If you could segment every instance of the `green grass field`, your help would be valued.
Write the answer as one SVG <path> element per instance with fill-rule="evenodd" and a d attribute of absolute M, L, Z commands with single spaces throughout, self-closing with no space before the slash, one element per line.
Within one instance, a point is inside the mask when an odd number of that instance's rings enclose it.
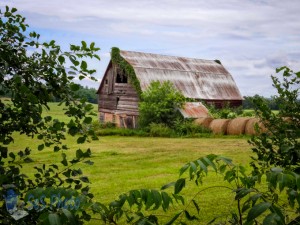
<path fill-rule="evenodd" d="M 158 189 L 165 184 L 178 179 L 180 167 L 188 162 L 211 153 L 218 154 L 232 158 L 236 163 L 247 164 L 250 160 L 251 150 L 246 138 L 237 137 L 225 138 L 220 137 L 202 138 L 161 138 L 139 137 L 122 137 L 114 136 L 100 137 L 99 141 L 95 141 L 88 143 L 78 145 L 75 137 L 70 136 L 66 142 L 71 149 L 66 152 L 70 158 L 75 155 L 75 151 L 79 148 L 85 149 L 89 147 L 92 151 L 92 161 L 95 163 L 92 166 L 81 164 L 81 168 L 91 181 L 91 191 L 95 196 L 95 200 L 105 203 L 112 201 L 117 198 L 120 194 L 133 189 L 145 188 Z M 207 222 L 215 216 L 227 213 L 235 203 L 233 193 L 225 189 L 217 188 L 213 189 L 209 189 L 198 196 L 201 209 L 200 219 L 200 224 Z M 32 156 L 33 162 L 24 165 L 23 171 L 31 174 L 35 173 L 31 168 L 37 165 L 50 164 L 61 161 L 61 152 L 55 153 L 48 149 L 41 151 L 33 151 Z M 39 142 L 26 137 L 16 135 L 15 143 L 11 147 L 16 151 L 20 150 L 25 146 L 30 146 L 33 150 L 38 146 Z M 204 185 L 197 190 L 205 189 L 210 186 L 227 185 L 223 182 L 223 178 L 211 172 L 209 176 L 204 179 Z M 62 108 L 51 102 L 51 110 L 45 114 L 64 120 L 66 119 L 62 112 Z M 189 188 L 184 192 L 189 200 L 197 191 L 194 185 L 188 184 Z M 169 213 L 161 216 L 166 219 L 180 208 L 178 205 L 171 209 Z M 89 224 L 99 224 L 98 220 L 92 220 Z"/>

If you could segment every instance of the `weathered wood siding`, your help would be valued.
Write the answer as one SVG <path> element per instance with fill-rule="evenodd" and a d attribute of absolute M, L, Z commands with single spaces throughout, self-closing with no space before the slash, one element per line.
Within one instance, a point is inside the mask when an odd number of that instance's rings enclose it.
<path fill-rule="evenodd" d="M 119 127 L 130 127 L 134 128 L 137 126 L 138 106 L 139 98 L 137 93 L 133 87 L 128 79 L 126 74 L 122 74 L 120 69 L 110 63 L 110 64 L 104 76 L 98 91 L 99 97 L 99 105 L 98 103 L 100 121 L 105 122 L 112 122 L 116 123 Z M 127 83 L 118 83 L 117 80 L 118 73 L 123 75 Z"/>

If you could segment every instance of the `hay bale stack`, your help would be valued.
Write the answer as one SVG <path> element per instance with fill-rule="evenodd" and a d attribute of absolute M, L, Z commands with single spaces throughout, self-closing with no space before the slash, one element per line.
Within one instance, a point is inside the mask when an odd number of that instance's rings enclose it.
<path fill-rule="evenodd" d="M 266 132 L 267 130 L 266 128 L 262 123 L 259 118 L 251 118 L 251 120 L 250 118 L 246 124 L 245 129 L 245 134 L 250 135 L 256 135 L 258 134 L 256 130 L 255 131 L 255 127 L 256 123 L 260 128 L 262 133 L 263 132 Z"/>
<path fill-rule="evenodd" d="M 240 118 L 235 118 L 229 121 L 227 128 L 227 134 L 230 135 L 240 135 L 245 133 L 245 127 L 250 118 L 244 117 L 238 117 Z"/>
<path fill-rule="evenodd" d="M 209 126 L 211 122 L 213 119 L 214 118 L 208 117 L 202 117 L 204 118 L 199 118 L 194 121 L 194 123 L 195 123 L 202 126 L 206 128 L 209 128 Z"/>
<path fill-rule="evenodd" d="M 228 119 L 215 119 L 213 120 L 212 120 L 209 126 L 209 130 L 210 128 L 214 134 L 226 134 L 227 130 L 227 126 L 230 120 Z"/>

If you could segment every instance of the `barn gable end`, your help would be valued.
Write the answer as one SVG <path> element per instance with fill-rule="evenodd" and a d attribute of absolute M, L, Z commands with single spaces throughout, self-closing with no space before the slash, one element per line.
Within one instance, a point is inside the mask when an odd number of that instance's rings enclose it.
<path fill-rule="evenodd" d="M 130 82 L 130 78 L 126 74 L 119 66 L 110 62 L 107 68 L 97 93 L 98 93 L 99 97 L 98 103 L 99 117 L 101 122 L 112 122 L 116 124 L 121 127 L 131 128 L 135 128 L 137 124 L 138 108 L 138 104 L 139 98 L 136 90 L 135 90 Z"/>

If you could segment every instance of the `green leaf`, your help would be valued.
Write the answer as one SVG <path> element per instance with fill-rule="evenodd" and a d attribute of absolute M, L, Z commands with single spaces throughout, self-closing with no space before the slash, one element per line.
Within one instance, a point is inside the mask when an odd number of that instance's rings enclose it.
<path fill-rule="evenodd" d="M 81 41 L 83 51 L 84 50 L 87 48 L 87 45 L 85 41 Z"/>
<path fill-rule="evenodd" d="M 13 152 L 10 152 L 9 155 L 14 161 L 16 157 L 15 154 Z"/>
<path fill-rule="evenodd" d="M 242 198 L 254 190 L 252 189 L 243 188 L 237 191 L 236 192 L 235 200 L 241 199 Z"/>
<path fill-rule="evenodd" d="M 183 206 L 185 203 L 184 198 L 182 196 L 174 194 L 171 195 L 175 198 L 176 202 L 180 201 L 182 204 Z"/>
<path fill-rule="evenodd" d="M 207 161 L 207 164 L 211 166 L 216 172 L 217 170 L 217 169 L 215 165 L 211 160 L 206 157 L 203 157 L 203 159 L 206 163 Z"/>
<path fill-rule="evenodd" d="M 273 225 L 284 224 L 284 221 L 281 222 L 283 223 L 279 223 L 281 219 L 280 216 L 275 213 L 270 213 L 272 214 L 267 215 L 263 221 L 263 225 Z"/>
<path fill-rule="evenodd" d="M 84 154 L 82 150 L 80 149 L 79 148 L 76 152 L 76 158 L 81 159 L 79 158 L 83 157 Z"/>
<path fill-rule="evenodd" d="M 172 201 L 171 197 L 165 192 L 162 192 L 161 195 L 163 203 L 162 202 L 163 210 L 166 211 L 169 207 L 169 205 Z"/>
<path fill-rule="evenodd" d="M 221 165 L 219 168 L 220 173 L 224 173 L 226 170 L 227 165 Z"/>
<path fill-rule="evenodd" d="M 187 210 L 184 211 L 186 218 L 190 221 L 196 220 L 199 219 L 195 216 L 193 215 L 192 217 L 190 214 Z"/>
<path fill-rule="evenodd" d="M 65 63 L 65 59 L 61 54 L 58 58 L 58 61 L 61 63 L 59 64 L 64 64 Z"/>
<path fill-rule="evenodd" d="M 183 188 L 184 186 L 185 188 L 185 178 L 181 178 L 177 180 L 175 184 L 174 193 L 174 194 L 178 194 Z"/>
<path fill-rule="evenodd" d="M 26 163 L 30 163 L 34 161 L 32 158 L 28 157 L 26 157 L 23 161 Z"/>
<path fill-rule="evenodd" d="M 80 68 L 84 71 L 87 69 L 87 64 L 84 60 L 83 62 L 82 60 Z"/>
<path fill-rule="evenodd" d="M 79 84 L 71 83 L 70 85 L 70 89 L 75 92 L 76 90 L 77 92 L 80 88 L 80 85 Z"/>
<path fill-rule="evenodd" d="M 208 172 L 206 165 L 199 159 L 195 162 L 197 162 L 203 171 L 205 171 L 206 175 Z"/>
<path fill-rule="evenodd" d="M 249 209 L 250 207 L 250 203 L 251 203 L 249 199 L 245 202 L 244 203 L 242 207 L 242 211 L 243 213 Z"/>
<path fill-rule="evenodd" d="M 232 159 L 224 157 L 225 156 L 219 156 L 218 155 L 217 160 L 221 160 L 227 165 L 232 165 Z"/>
<path fill-rule="evenodd" d="M 79 65 L 79 61 L 77 61 L 75 56 L 74 55 L 70 55 L 69 58 L 72 63 L 74 66 L 78 66 Z"/>
<path fill-rule="evenodd" d="M 48 218 L 50 225 L 61 225 L 61 221 L 59 215 L 55 213 L 50 213 L 48 216 Z"/>
<path fill-rule="evenodd" d="M 286 66 L 282 66 L 284 67 L 276 68 L 276 73 L 278 73 L 283 70 L 287 68 Z"/>
<path fill-rule="evenodd" d="M 88 177 L 87 176 L 83 176 L 79 178 L 80 180 L 86 183 L 90 183 Z"/>
<path fill-rule="evenodd" d="M 263 202 L 253 206 L 250 210 L 247 216 L 247 221 L 249 221 L 253 220 L 259 216 L 268 209 L 272 206 L 272 204 L 268 202 Z"/>
<path fill-rule="evenodd" d="M 38 146 L 38 150 L 40 151 L 44 149 L 45 145 L 43 144 L 42 144 Z"/>
<path fill-rule="evenodd" d="M 91 124 L 92 120 L 92 117 L 85 117 L 84 121 L 83 122 L 87 124 Z"/>
<path fill-rule="evenodd" d="M 80 137 L 77 139 L 77 143 L 80 144 L 84 143 L 86 141 L 86 137 L 85 136 L 81 136 L 83 137 Z"/>
<path fill-rule="evenodd" d="M 191 167 L 193 172 L 196 173 L 197 169 L 197 167 L 195 163 L 194 162 L 190 162 L 190 167 Z"/>
<path fill-rule="evenodd" d="M 158 209 L 162 202 L 162 199 L 160 194 L 157 190 L 153 190 L 151 191 L 153 199 L 153 200 L 155 204 L 155 207 L 152 209 L 154 210 Z"/>
<path fill-rule="evenodd" d="M 199 216 L 200 209 L 199 205 L 197 203 L 193 198 L 192 201 L 192 202 L 196 209 Z"/>
<path fill-rule="evenodd" d="M 161 187 L 161 190 L 163 190 L 175 185 L 175 182 L 171 182 L 167 184 L 166 184 Z"/>
<path fill-rule="evenodd" d="M 65 166 L 68 166 L 68 161 L 66 159 L 66 154 L 64 153 L 62 153 L 62 158 L 64 159 L 60 162 Z"/>
<path fill-rule="evenodd" d="M 63 208 L 62 210 L 63 214 L 67 217 L 69 223 L 70 222 L 72 224 L 76 224 L 75 218 L 74 217 L 70 211 L 66 209 Z"/>
<path fill-rule="evenodd" d="M 190 164 L 185 164 L 180 170 L 180 176 L 189 168 Z"/>

